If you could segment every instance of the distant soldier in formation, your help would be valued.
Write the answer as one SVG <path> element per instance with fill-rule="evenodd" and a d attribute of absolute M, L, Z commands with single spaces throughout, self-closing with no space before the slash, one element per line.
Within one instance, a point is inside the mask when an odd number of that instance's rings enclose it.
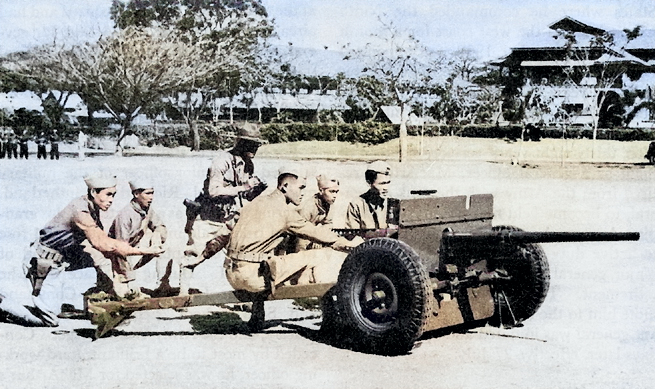
<path fill-rule="evenodd" d="M 231 231 L 239 216 L 239 212 L 244 200 L 250 201 L 266 189 L 266 185 L 257 177 L 253 175 L 254 169 L 253 159 L 259 147 L 263 143 L 259 135 L 259 129 L 255 126 L 247 123 L 244 127 L 240 128 L 234 147 L 227 151 L 222 151 L 213 159 L 204 182 L 203 191 L 195 200 L 195 211 L 193 206 L 187 205 L 187 224 L 185 230 L 189 236 L 188 244 L 184 253 L 185 257 L 180 264 L 180 296 L 189 294 L 190 279 L 194 268 L 205 260 L 213 256 L 225 247 L 228 241 Z"/>
<path fill-rule="evenodd" d="M 375 161 L 367 166 L 365 174 L 365 178 L 370 187 L 369 190 L 351 202 L 348 208 L 346 218 L 346 228 L 355 229 L 381 229 L 388 228 L 387 219 L 387 204 L 388 190 L 390 183 L 390 167 L 385 161 Z"/>
<path fill-rule="evenodd" d="M 29 138 L 27 135 L 27 130 L 25 130 L 20 138 L 19 149 L 20 147 L 19 153 L 20 159 L 25 158 L 27 161 L 28 157 L 28 142 Z"/>
<path fill-rule="evenodd" d="M 7 137 L 6 133 L 2 130 L 0 128 L 0 159 L 4 159 L 6 154 L 7 148 Z"/>
<path fill-rule="evenodd" d="M 55 129 L 52 136 L 51 134 L 50 141 L 50 158 L 51 160 L 55 159 L 59 160 L 59 137 L 56 130 Z"/>
<path fill-rule="evenodd" d="M 47 155 L 46 148 L 47 139 L 45 137 L 43 132 L 42 131 L 36 141 L 37 147 L 37 158 L 39 159 L 44 158 L 42 159 L 47 159 Z"/>
<path fill-rule="evenodd" d="M 339 181 L 337 178 L 327 174 L 319 174 L 316 178 L 319 191 L 312 196 L 308 201 L 305 201 L 299 206 L 298 211 L 302 217 L 315 225 L 324 225 L 332 229 L 333 221 L 333 212 L 331 212 L 331 207 L 336 200 L 340 189 Z M 306 239 L 298 238 L 295 249 L 296 252 L 309 249 L 324 247 L 321 245 Z"/>
<path fill-rule="evenodd" d="M 8 137 L 7 146 L 7 158 L 9 159 L 13 158 L 18 159 L 18 140 L 13 130 L 11 130 Z"/>
<path fill-rule="evenodd" d="M 109 237 L 127 242 L 133 247 L 140 248 L 163 248 L 167 238 L 167 229 L 163 222 L 151 207 L 155 191 L 153 185 L 144 179 L 137 179 L 129 182 L 133 197 L 130 203 L 121 210 L 115 218 L 109 231 Z M 134 271 L 149 263 L 155 257 L 151 255 L 137 255 L 127 256 L 115 255 L 114 269 L 118 268 L 118 276 L 122 278 L 122 282 L 127 283 L 130 290 L 134 292 L 137 296 L 142 295 L 138 286 L 129 285 L 135 280 Z M 156 291 L 166 295 L 170 293 L 169 277 L 172 270 L 172 259 L 166 258 L 162 255 L 158 255 L 156 259 L 156 268 L 158 283 Z"/>

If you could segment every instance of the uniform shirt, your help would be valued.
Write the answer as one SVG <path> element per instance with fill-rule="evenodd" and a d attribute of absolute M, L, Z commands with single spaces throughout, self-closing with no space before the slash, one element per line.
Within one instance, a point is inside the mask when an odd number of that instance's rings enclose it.
<path fill-rule="evenodd" d="M 78 245 L 86 239 L 85 230 L 95 227 L 103 229 L 99 214 L 99 210 L 88 197 L 84 195 L 72 201 L 40 230 L 40 242 L 44 245 L 48 247 L 59 251 L 70 246 Z"/>
<path fill-rule="evenodd" d="M 305 201 L 299 206 L 298 211 L 302 217 L 316 225 L 321 224 L 331 226 L 332 224 L 332 215 L 330 212 L 330 204 L 328 204 L 321 198 L 320 193 L 316 193 L 309 201 Z"/>
<path fill-rule="evenodd" d="M 251 176 L 253 168 L 247 169 L 245 161 L 239 156 L 234 155 L 227 151 L 220 151 L 218 155 L 213 159 L 205 180 L 203 189 L 206 196 L 215 197 L 221 195 L 220 189 L 229 186 L 235 187 L 245 184 Z"/>
<path fill-rule="evenodd" d="M 348 207 L 346 218 L 346 228 L 355 229 L 379 229 L 388 228 L 387 219 L 387 201 L 369 190 L 350 203 Z"/>
<path fill-rule="evenodd" d="M 324 225 L 332 228 L 333 221 L 330 204 L 326 203 L 321 197 L 321 193 L 317 193 L 307 201 L 303 202 L 298 208 L 298 212 L 302 217 L 315 225 Z M 290 249 L 296 252 L 298 251 L 321 246 L 313 245 L 311 241 L 304 239 L 295 239 L 290 242 Z"/>
<path fill-rule="evenodd" d="M 284 239 L 285 235 L 289 233 L 321 243 L 331 244 L 340 239 L 338 235 L 325 226 L 317 226 L 302 217 L 293 205 L 287 204 L 283 193 L 276 189 L 271 194 L 259 196 L 242 209 L 240 218 L 233 229 L 228 246 L 228 252 L 272 254 L 274 250 Z"/>
<path fill-rule="evenodd" d="M 126 241 L 133 246 L 137 244 L 143 235 L 146 228 L 152 231 L 158 229 L 164 239 L 166 238 L 166 228 L 159 216 L 150 208 L 144 211 L 138 203 L 133 200 L 119 212 L 112 224 L 109 231 L 109 236 L 116 239 Z"/>

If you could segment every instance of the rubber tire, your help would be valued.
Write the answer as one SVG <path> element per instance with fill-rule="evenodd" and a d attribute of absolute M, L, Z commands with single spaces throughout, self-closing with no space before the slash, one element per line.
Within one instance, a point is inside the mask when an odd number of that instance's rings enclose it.
<path fill-rule="evenodd" d="M 501 281 L 495 284 L 493 289 L 496 306 L 496 312 L 490 323 L 495 326 L 512 327 L 517 326 L 522 322 L 535 314 L 546 298 L 550 282 L 550 274 L 548 262 L 545 253 L 539 244 L 528 243 L 506 248 L 496 260 L 495 267 L 504 269 L 512 279 L 508 281 Z M 494 226 L 492 231 L 523 231 L 518 228 L 510 226 Z M 507 302 L 501 291 L 502 291 L 509 301 L 510 313 Z"/>
<path fill-rule="evenodd" d="M 655 165 L 655 156 L 648 156 L 648 159 L 651 165 Z"/>
<path fill-rule="evenodd" d="M 391 238 L 374 238 L 367 241 L 354 249 L 347 257 L 341 269 L 336 288 L 336 308 L 343 325 L 351 340 L 354 350 L 383 355 L 399 355 L 408 353 L 413 347 L 414 343 L 422 334 L 429 315 L 431 290 L 428 274 L 417 253 L 407 244 Z M 372 290 L 383 290 L 387 291 L 382 298 L 368 300 L 368 308 L 366 292 L 371 298 Z M 372 308 L 374 301 L 387 303 Z"/>

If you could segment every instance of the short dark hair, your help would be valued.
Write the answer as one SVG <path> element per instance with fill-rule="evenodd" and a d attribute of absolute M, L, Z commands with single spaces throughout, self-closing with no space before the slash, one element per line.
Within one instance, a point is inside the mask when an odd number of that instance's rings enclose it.
<path fill-rule="evenodd" d="M 87 193 L 89 197 L 92 197 L 92 191 L 96 193 L 96 194 L 101 192 L 103 190 L 107 188 L 88 188 Z"/>
<path fill-rule="evenodd" d="M 366 170 L 365 173 L 365 178 L 368 184 L 373 184 L 377 178 L 378 174 L 381 174 L 376 171 L 372 170 Z"/>
<path fill-rule="evenodd" d="M 284 173 L 284 174 L 278 176 L 277 183 L 278 188 L 280 187 L 285 179 L 289 177 L 293 177 L 295 179 L 299 178 L 296 175 L 288 173 Z"/>

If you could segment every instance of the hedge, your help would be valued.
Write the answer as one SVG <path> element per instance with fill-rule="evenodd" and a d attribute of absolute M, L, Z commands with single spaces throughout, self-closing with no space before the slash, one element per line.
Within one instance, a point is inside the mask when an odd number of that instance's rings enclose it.
<path fill-rule="evenodd" d="M 300 141 L 331 141 L 335 140 L 353 143 L 360 143 L 372 145 L 384 143 L 399 136 L 399 126 L 385 123 L 364 122 L 351 124 L 327 123 L 274 123 L 262 125 L 261 136 L 271 143 L 280 143 Z M 423 136 L 451 136 L 519 140 L 523 133 L 524 139 L 563 138 L 562 130 L 557 128 L 532 129 L 526 132 L 522 125 L 499 126 L 489 125 L 445 125 L 441 126 L 429 125 L 423 129 Z M 149 146 L 156 145 L 171 147 L 182 145 L 191 146 L 192 138 L 187 126 L 183 124 L 157 124 L 156 128 L 152 126 L 136 126 L 131 130 L 140 137 L 141 143 Z M 224 149 L 232 146 L 236 127 L 228 124 L 217 125 L 198 123 L 201 149 L 209 150 Z M 606 139 L 624 141 L 655 141 L 655 132 L 647 129 L 598 129 L 597 139 Z M 580 138 L 592 138 L 592 130 L 587 128 L 569 127 L 564 134 L 565 138 L 573 139 Z M 421 127 L 408 126 L 408 135 L 415 136 L 421 135 Z"/>

